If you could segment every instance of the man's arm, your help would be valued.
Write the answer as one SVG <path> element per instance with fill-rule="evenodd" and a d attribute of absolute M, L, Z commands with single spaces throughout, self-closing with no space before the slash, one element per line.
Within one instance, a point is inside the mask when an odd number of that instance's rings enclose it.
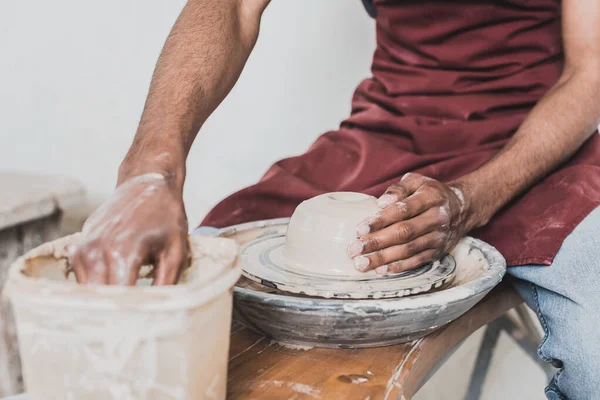
<path fill-rule="evenodd" d="M 167 40 L 157 63 L 139 127 L 133 143 L 119 170 L 118 186 L 113 194 L 84 224 L 82 242 L 71 252 L 70 259 L 79 283 L 134 284 L 141 266 L 151 262 L 154 266 L 154 284 L 171 284 L 175 282 L 188 256 L 187 238 L 188 228 L 182 197 L 186 158 L 196 134 L 204 122 L 229 92 L 238 78 L 258 36 L 260 17 L 270 0 L 189 0 L 182 11 Z"/>
<path fill-rule="evenodd" d="M 261 15 L 270 0 L 189 0 L 182 11 L 171 32 L 156 65 L 140 124 L 133 143 L 120 169 L 119 183 L 132 176 L 147 172 L 161 172 L 173 177 L 181 187 L 185 173 L 185 160 L 195 137 L 201 126 L 229 92 L 239 77 L 258 36 Z"/>
<path fill-rule="evenodd" d="M 496 156 L 480 169 L 460 179 L 456 183 L 464 192 L 465 199 L 473 203 L 468 205 L 472 218 L 473 228 L 485 225 L 499 209 L 544 177 L 573 155 L 596 130 L 600 120 L 600 2 L 596 0 L 563 0 L 563 37 L 565 57 L 565 64 L 563 72 L 558 82 L 536 105 L 514 136 Z"/>
<path fill-rule="evenodd" d="M 382 211 L 376 216 L 361 223 L 357 228 L 358 240 L 350 245 L 348 250 L 358 269 L 363 271 L 374 269 L 379 273 L 396 272 L 414 268 L 424 263 L 438 258 L 453 247 L 464 233 L 488 223 L 494 214 L 509 202 L 548 174 L 573 155 L 592 134 L 600 122 L 600 17 L 600 0 L 562 0 L 563 36 L 565 56 L 564 70 L 558 82 L 536 105 L 510 141 L 496 156 L 479 169 L 448 185 L 417 174 L 408 174 L 398 183 L 391 186 L 379 200 Z"/>

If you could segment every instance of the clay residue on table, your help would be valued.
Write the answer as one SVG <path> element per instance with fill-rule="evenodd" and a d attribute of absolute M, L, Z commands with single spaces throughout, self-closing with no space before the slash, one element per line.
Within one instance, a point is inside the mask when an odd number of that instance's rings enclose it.
<path fill-rule="evenodd" d="M 271 341 L 272 345 L 274 343 L 284 348 L 291 350 L 303 351 L 307 351 L 312 349 L 315 347 L 314 346 L 298 344 L 276 341 L 277 340 L 273 340 Z"/>
<path fill-rule="evenodd" d="M 308 396 L 310 398 L 317 399 L 321 399 L 321 394 L 320 390 L 313 387 L 309 385 L 298 383 L 290 381 L 276 380 L 272 380 L 270 381 L 266 381 L 258 382 L 258 386 L 261 388 L 280 388 L 285 387 L 289 388 L 295 392 L 301 394 Z"/>

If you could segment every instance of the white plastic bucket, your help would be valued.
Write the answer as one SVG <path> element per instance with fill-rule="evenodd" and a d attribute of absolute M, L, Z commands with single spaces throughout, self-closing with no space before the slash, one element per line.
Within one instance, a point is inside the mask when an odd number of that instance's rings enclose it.
<path fill-rule="evenodd" d="M 192 261 L 177 285 L 157 287 L 145 285 L 130 287 L 91 285 L 78 285 L 68 270 L 66 245 L 78 243 L 79 235 L 73 235 L 40 246 L 19 259 L 12 265 L 5 290 L 14 309 L 24 376 L 29 400 L 63 399 L 68 400 L 140 400 L 173 399 L 181 400 L 224 399 L 226 395 L 227 369 L 232 303 L 232 288 L 240 275 L 240 268 L 236 264 L 238 246 L 231 239 L 191 236 Z"/>

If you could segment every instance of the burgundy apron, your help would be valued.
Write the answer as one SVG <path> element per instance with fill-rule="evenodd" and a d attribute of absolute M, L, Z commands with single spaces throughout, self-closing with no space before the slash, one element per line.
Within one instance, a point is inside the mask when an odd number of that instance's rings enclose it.
<path fill-rule="evenodd" d="M 449 1 L 445 0 L 376 0 L 377 44 L 372 66 L 372 77 L 363 81 L 355 91 L 351 116 L 340 124 L 340 129 L 321 135 L 305 154 L 280 161 L 273 165 L 259 182 L 230 196 L 217 205 L 205 218 L 203 225 L 221 227 L 256 220 L 290 216 L 298 204 L 308 198 L 330 191 L 356 191 L 378 196 L 407 172 L 416 172 L 443 181 L 453 180 L 481 166 L 506 144 L 535 104 L 559 78 L 563 61 L 560 18 L 560 2 L 556 0 Z M 506 258 L 509 265 L 550 264 L 563 241 L 579 222 L 600 203 L 600 135 L 594 134 L 571 160 L 503 209 L 487 226 L 471 233 L 497 248 Z"/>

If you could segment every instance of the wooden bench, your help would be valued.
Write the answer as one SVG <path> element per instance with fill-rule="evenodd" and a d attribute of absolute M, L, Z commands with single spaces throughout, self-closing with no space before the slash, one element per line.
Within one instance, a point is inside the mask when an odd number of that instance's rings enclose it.
<path fill-rule="evenodd" d="M 0 299 L 9 266 L 17 257 L 49 240 L 59 237 L 62 210 L 81 203 L 84 198 L 84 190 L 81 185 L 69 179 L 18 173 L 0 172 Z M 4 304 L 1 309 L 0 318 L 0 397 L 24 391 L 15 333 L 8 307 Z"/>
<path fill-rule="evenodd" d="M 517 342 L 550 376 L 552 369 L 537 358 L 536 350 L 540 337 L 518 294 L 508 284 L 502 283 L 472 309 L 460 318 L 431 334 L 414 342 L 392 346 L 366 349 L 327 349 L 323 348 L 297 349 L 276 343 L 265 337 L 253 332 L 241 324 L 234 321 L 232 328 L 228 382 L 228 399 L 332 399 L 371 399 L 410 399 L 447 359 L 462 342 L 479 328 L 487 325 L 467 394 L 467 400 L 474 400 L 479 398 L 495 345 L 502 329 L 511 335 Z M 506 313 L 516 308 L 518 318 L 509 318 Z"/>

